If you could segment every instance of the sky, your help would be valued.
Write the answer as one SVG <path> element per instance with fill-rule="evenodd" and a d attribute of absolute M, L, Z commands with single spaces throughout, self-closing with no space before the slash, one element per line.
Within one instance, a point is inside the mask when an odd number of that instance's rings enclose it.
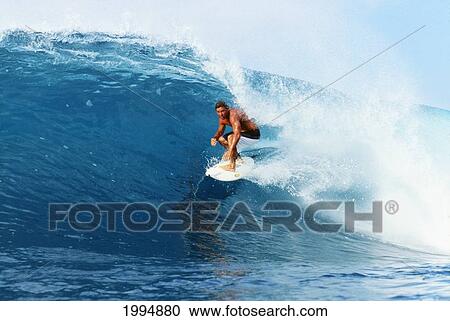
<path fill-rule="evenodd" d="M 39 31 L 55 31 L 68 30 L 147 34 L 192 43 L 208 52 L 246 67 L 310 81 L 317 84 L 326 85 L 424 24 L 426 27 L 334 85 L 334 88 L 356 97 L 375 93 L 385 99 L 395 98 L 399 95 L 408 96 L 412 102 L 450 109 L 450 1 L 359 0 L 354 1 L 258 0 L 239 1 L 197 0 L 187 1 L 163 0 L 128 0 L 104 1 L 96 0 L 61 1 L 43 0 L 39 1 L 9 0 L 0 0 L 0 30 L 29 27 Z"/>

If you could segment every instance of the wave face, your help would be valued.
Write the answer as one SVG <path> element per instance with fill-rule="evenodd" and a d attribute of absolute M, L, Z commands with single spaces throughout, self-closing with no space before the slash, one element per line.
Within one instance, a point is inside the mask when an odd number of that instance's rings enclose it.
<path fill-rule="evenodd" d="M 210 56 L 198 48 L 185 44 L 157 41 L 139 36 L 92 33 L 33 33 L 16 30 L 0 35 L 0 126 L 2 141 L 0 185 L 0 290 L 0 299 L 152 299 L 156 300 L 197 299 L 235 300 L 240 299 L 314 300 L 369 299 L 449 299 L 449 193 L 450 189 L 449 164 L 450 115 L 448 111 L 427 107 L 412 107 L 378 100 L 356 101 L 334 90 L 324 91 L 275 121 L 275 117 L 321 87 L 307 82 L 245 69 Z M 88 233 L 78 233 L 63 223 L 57 231 L 48 231 L 48 203 L 53 202 L 147 202 L 220 200 L 222 208 L 229 209 L 237 201 L 246 201 L 258 216 L 266 200 L 293 200 L 303 207 L 317 200 L 355 200 L 362 210 L 370 209 L 371 200 L 396 200 L 400 205 L 399 215 L 385 216 L 382 236 L 366 232 L 367 225 L 355 234 L 289 233 L 280 228 L 270 233 L 132 233 L 121 227 L 115 232 L 107 232 L 105 226 Z M 204 176 L 205 168 L 212 157 L 218 157 L 221 151 L 208 146 L 217 121 L 213 107 L 217 99 L 224 99 L 240 106 L 262 126 L 263 139 L 257 151 L 257 166 L 250 179 L 228 184 L 216 182 Z"/>

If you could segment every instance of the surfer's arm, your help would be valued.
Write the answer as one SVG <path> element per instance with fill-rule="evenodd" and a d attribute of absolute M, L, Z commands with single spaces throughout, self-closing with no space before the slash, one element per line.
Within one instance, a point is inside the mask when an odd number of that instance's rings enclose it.
<path fill-rule="evenodd" d="M 218 138 L 222 136 L 225 130 L 225 125 L 220 123 L 219 122 L 219 126 L 214 136 L 212 137 L 217 140 Z"/>
<path fill-rule="evenodd" d="M 223 134 L 225 130 L 225 125 L 219 122 L 219 126 L 215 134 L 211 139 L 211 146 L 215 146 L 217 141 Z"/>
<path fill-rule="evenodd" d="M 239 119 L 235 119 L 237 118 L 233 119 L 231 123 L 232 123 L 233 135 L 233 139 L 230 146 L 230 151 L 232 151 L 236 152 L 236 147 L 238 142 L 239 142 L 241 135 L 241 125 Z"/>

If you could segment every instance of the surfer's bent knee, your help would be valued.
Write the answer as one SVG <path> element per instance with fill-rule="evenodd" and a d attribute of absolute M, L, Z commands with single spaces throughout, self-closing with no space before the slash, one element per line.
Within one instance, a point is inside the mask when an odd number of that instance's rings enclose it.
<path fill-rule="evenodd" d="M 226 148 L 228 145 L 228 144 L 227 140 L 223 137 L 219 137 L 218 140 L 219 143 Z"/>

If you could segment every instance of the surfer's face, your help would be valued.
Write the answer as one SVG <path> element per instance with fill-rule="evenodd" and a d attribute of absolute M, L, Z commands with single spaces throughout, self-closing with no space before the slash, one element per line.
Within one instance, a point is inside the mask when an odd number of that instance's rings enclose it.
<path fill-rule="evenodd" d="M 216 111 L 218 115 L 218 117 L 222 119 L 226 119 L 228 116 L 229 110 L 227 108 L 223 107 L 220 107 L 216 109 Z"/>

